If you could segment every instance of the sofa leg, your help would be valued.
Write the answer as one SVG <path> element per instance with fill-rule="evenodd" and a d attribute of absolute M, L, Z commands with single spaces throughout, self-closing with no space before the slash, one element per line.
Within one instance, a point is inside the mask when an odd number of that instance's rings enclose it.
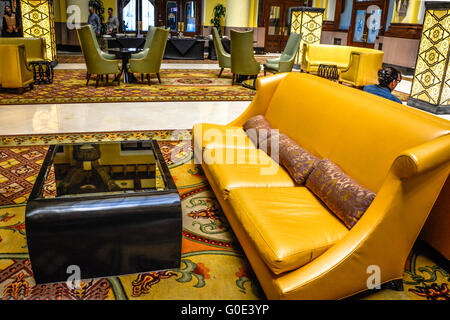
<path fill-rule="evenodd" d="M 220 78 L 224 69 L 225 68 L 221 68 L 220 72 L 218 76 L 218 78 Z"/>
<path fill-rule="evenodd" d="M 87 87 L 91 76 L 91 74 L 87 73 L 86 78 L 87 80 L 86 85 Z"/>
<path fill-rule="evenodd" d="M 161 81 L 160 74 L 158 73 L 156 73 L 158 80 L 161 85 L 162 82 Z"/>
<path fill-rule="evenodd" d="M 385 284 L 386 288 L 391 289 L 397 291 L 404 291 L 403 280 L 401 279 L 395 279 L 397 280 L 393 280 Z"/>

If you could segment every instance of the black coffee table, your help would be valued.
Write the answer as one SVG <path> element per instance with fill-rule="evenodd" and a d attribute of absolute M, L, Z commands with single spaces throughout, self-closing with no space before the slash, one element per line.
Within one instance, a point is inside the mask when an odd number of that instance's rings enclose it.
<path fill-rule="evenodd" d="M 181 205 L 179 194 L 155 140 L 141 142 L 115 142 L 51 145 L 27 204 L 25 217 L 27 241 L 34 277 L 37 284 L 66 281 L 71 274 L 67 272 L 74 266 L 80 270 L 82 279 L 146 272 L 176 268 L 180 268 L 182 227 Z"/>
<path fill-rule="evenodd" d="M 132 54 L 136 53 L 142 50 L 143 49 L 135 48 L 111 48 L 113 49 L 108 49 L 108 52 L 116 55 L 116 57 L 122 60 L 123 76 L 123 83 L 132 83 L 137 82 L 137 80 L 132 73 L 129 73 L 128 68 L 128 62 Z"/>

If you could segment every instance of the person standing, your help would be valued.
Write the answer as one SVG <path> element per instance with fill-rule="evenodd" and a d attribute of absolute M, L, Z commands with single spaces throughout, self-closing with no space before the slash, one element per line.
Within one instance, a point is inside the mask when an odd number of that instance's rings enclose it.
<path fill-rule="evenodd" d="M 107 34 L 114 34 L 118 32 L 119 26 L 119 22 L 117 17 L 113 15 L 113 10 L 112 8 L 108 8 L 107 30 Z"/>
<path fill-rule="evenodd" d="M 19 37 L 19 30 L 17 26 L 17 20 L 15 15 L 12 11 L 11 7 L 7 5 L 6 7 L 5 5 L 5 13 L 3 17 L 2 32 L 2 36 L 5 37 Z"/>
<path fill-rule="evenodd" d="M 99 16 L 95 13 L 95 9 L 91 6 L 90 5 L 89 10 L 90 14 L 88 18 L 88 24 L 92 25 L 94 31 L 97 36 L 99 36 L 101 32 L 101 22 Z"/>

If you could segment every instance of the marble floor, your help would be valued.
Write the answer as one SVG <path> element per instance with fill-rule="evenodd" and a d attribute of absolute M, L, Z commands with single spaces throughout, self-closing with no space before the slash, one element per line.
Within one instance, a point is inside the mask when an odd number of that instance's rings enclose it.
<path fill-rule="evenodd" d="M 51 104 L 29 105 L 4 105 L 0 105 L 0 135 L 39 134 L 52 133 L 87 132 L 122 131 L 170 129 L 183 129 L 192 128 L 193 124 L 200 122 L 207 122 L 225 124 L 238 117 L 249 105 L 250 101 L 228 101 L 218 102 L 212 101 L 210 102 L 190 102 L 106 103 L 78 104 Z M 162 69 L 219 69 L 216 64 L 193 64 L 171 63 L 162 65 Z M 395 89 L 409 94 L 412 82 L 404 80 Z M 56 67 L 62 69 L 76 69 L 85 68 L 84 64 L 61 64 Z M 450 120 L 450 115 L 445 115 L 440 117 Z"/>

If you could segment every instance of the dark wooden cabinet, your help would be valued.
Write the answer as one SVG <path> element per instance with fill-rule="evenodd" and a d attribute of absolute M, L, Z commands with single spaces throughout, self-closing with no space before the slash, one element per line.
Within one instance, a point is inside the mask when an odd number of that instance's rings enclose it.
<path fill-rule="evenodd" d="M 201 34 L 202 16 L 203 9 L 201 0 L 156 0 L 157 7 L 156 20 L 156 26 L 162 26 L 169 27 L 172 34 L 176 34 L 180 31 L 187 36 L 192 36 Z"/>
<path fill-rule="evenodd" d="M 302 6 L 311 6 L 312 0 L 268 0 L 263 2 L 263 8 L 262 25 L 265 29 L 265 52 L 282 52 L 287 42 L 290 32 L 289 27 L 291 18 L 289 14 L 290 8 Z"/>

